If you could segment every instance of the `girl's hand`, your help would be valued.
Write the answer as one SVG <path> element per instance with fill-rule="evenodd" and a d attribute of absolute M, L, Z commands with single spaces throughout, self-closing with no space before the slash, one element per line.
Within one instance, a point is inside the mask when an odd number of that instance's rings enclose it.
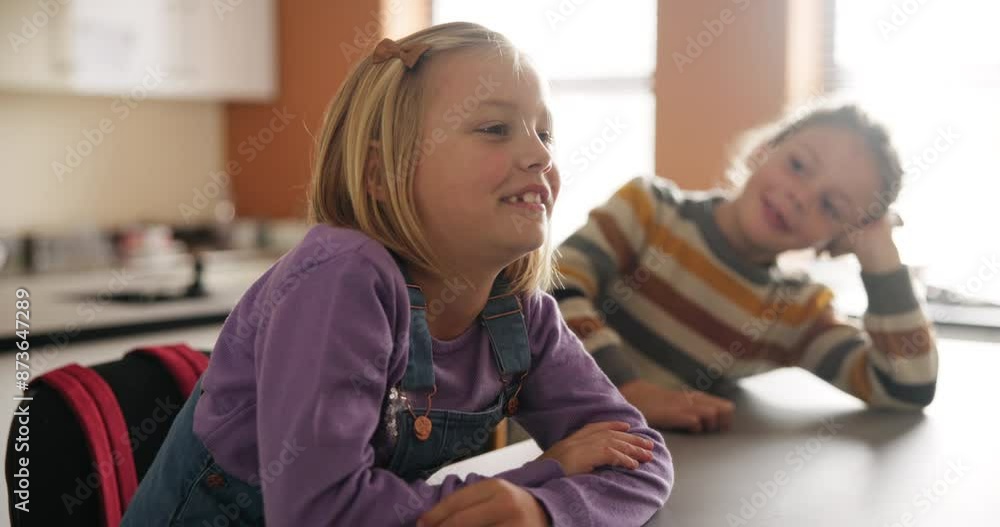
<path fill-rule="evenodd" d="M 549 519 L 543 507 L 531 494 L 514 484 L 502 479 L 491 478 L 467 486 L 449 495 L 420 517 L 417 523 L 418 527 L 471 527 L 500 526 L 513 527 L 518 526 L 541 527 L 549 525 Z"/>
<path fill-rule="evenodd" d="M 734 409 L 733 402 L 702 392 L 692 390 L 687 392 L 667 389 L 644 380 L 634 380 L 622 386 L 620 390 L 624 397 L 644 415 L 651 426 L 661 429 L 685 430 L 694 433 L 721 431 L 728 431 L 731 425 Z"/>
<path fill-rule="evenodd" d="M 588 424 L 576 432 L 556 443 L 537 459 L 553 459 L 559 462 L 567 476 L 592 472 L 596 467 L 607 465 L 618 466 L 631 469 L 638 468 L 639 464 L 651 460 L 654 443 L 650 440 L 635 434 L 628 433 L 630 425 L 624 422 L 610 421 Z"/>

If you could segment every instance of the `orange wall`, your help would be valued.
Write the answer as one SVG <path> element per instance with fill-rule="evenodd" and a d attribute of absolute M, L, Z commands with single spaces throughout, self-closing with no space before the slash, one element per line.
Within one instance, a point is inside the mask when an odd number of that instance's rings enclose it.
<path fill-rule="evenodd" d="M 386 29 L 380 20 L 384 2 L 378 0 L 355 0 L 348 2 L 332 2 L 328 0 L 278 0 L 278 34 L 279 94 L 276 100 L 267 104 L 229 104 L 226 109 L 227 131 L 226 159 L 233 161 L 238 172 L 232 178 L 233 196 L 238 216 L 276 218 L 305 217 L 306 193 L 313 153 L 313 141 L 310 135 L 319 133 L 323 111 L 345 77 L 351 64 L 360 56 L 355 43 L 365 44 L 365 40 L 381 38 Z M 275 112 L 294 116 L 284 125 Z M 257 145 L 252 143 L 250 137 L 257 137 Z"/>
<path fill-rule="evenodd" d="M 687 188 L 707 188 L 720 182 L 727 164 L 728 149 L 741 131 L 777 117 L 787 104 L 805 97 L 816 89 L 820 51 L 819 38 L 809 39 L 819 29 L 821 0 L 659 0 L 656 87 L 656 170 L 659 175 L 670 178 Z"/>

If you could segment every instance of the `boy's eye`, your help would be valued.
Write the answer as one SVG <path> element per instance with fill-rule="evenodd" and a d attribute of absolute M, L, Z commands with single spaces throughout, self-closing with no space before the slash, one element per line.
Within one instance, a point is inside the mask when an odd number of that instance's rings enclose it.
<path fill-rule="evenodd" d="M 550 145 L 554 143 L 554 138 L 551 132 L 547 131 L 541 131 L 537 133 L 539 138 L 545 145 Z"/>
<path fill-rule="evenodd" d="M 789 158 L 789 165 L 792 170 L 796 172 L 802 172 L 804 168 L 803 163 L 794 155 Z"/>
<path fill-rule="evenodd" d="M 827 198 L 822 198 L 822 206 L 825 213 L 835 221 L 840 221 L 841 217 L 839 211 L 835 205 Z"/>

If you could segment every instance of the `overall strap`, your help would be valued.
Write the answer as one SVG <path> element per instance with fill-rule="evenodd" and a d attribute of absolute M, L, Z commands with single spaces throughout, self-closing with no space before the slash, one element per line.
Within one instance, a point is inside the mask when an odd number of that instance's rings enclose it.
<path fill-rule="evenodd" d="M 391 252 L 405 280 L 409 299 L 410 308 L 409 348 L 405 373 L 401 384 L 403 389 L 409 391 L 431 391 L 435 385 L 435 378 L 433 370 L 432 347 L 432 341 L 425 314 L 427 307 L 426 300 L 420 287 L 413 282 L 402 259 L 396 254 Z"/>
<path fill-rule="evenodd" d="M 480 318 L 488 333 L 497 366 L 502 378 L 509 379 L 524 375 L 530 367 L 531 358 L 526 329 L 520 299 L 510 291 L 509 283 L 503 276 L 498 276 L 491 289 L 489 297 Z M 426 318 L 427 302 L 420 287 L 413 282 L 402 259 L 393 253 L 394 258 L 404 277 L 410 302 L 410 316 L 409 349 L 406 369 L 401 385 L 405 391 L 428 391 L 435 388 L 432 340 Z"/>
<path fill-rule="evenodd" d="M 509 290 L 509 282 L 500 275 L 494 283 L 485 307 L 481 315 L 482 321 L 488 332 L 498 369 L 502 377 L 507 378 L 524 375 L 530 367 L 531 359 L 529 343 L 520 298 Z"/>

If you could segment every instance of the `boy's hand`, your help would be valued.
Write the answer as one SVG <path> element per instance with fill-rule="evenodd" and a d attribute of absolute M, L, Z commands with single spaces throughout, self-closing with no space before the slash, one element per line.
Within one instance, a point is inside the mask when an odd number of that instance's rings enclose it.
<path fill-rule="evenodd" d="M 902 219 L 892 211 L 862 229 L 853 230 L 842 236 L 827 248 L 831 256 L 835 257 L 843 254 L 854 253 L 865 272 L 874 273 L 888 272 L 899 268 L 901 261 L 897 248 L 892 237 L 892 228 L 902 225 Z"/>
<path fill-rule="evenodd" d="M 633 469 L 638 468 L 640 463 L 651 460 L 654 443 L 647 438 L 626 432 L 631 427 L 627 422 L 609 421 L 588 424 L 550 447 L 537 459 L 554 459 L 559 462 L 567 476 L 588 473 L 600 466 L 609 465 Z"/>
<path fill-rule="evenodd" d="M 634 380 L 620 387 L 621 394 L 645 416 L 650 425 L 655 428 L 664 429 L 684 430 L 695 433 L 721 431 L 728 431 L 731 425 L 734 408 L 733 402 L 698 391 L 684 391 L 670 390 L 644 380 Z"/>
<path fill-rule="evenodd" d="M 540 527 L 549 525 L 548 517 L 542 505 L 530 493 L 514 484 L 502 479 L 491 478 L 467 486 L 449 495 L 420 517 L 417 527 L 476 527 L 494 526 L 513 527 L 518 526 Z"/>

